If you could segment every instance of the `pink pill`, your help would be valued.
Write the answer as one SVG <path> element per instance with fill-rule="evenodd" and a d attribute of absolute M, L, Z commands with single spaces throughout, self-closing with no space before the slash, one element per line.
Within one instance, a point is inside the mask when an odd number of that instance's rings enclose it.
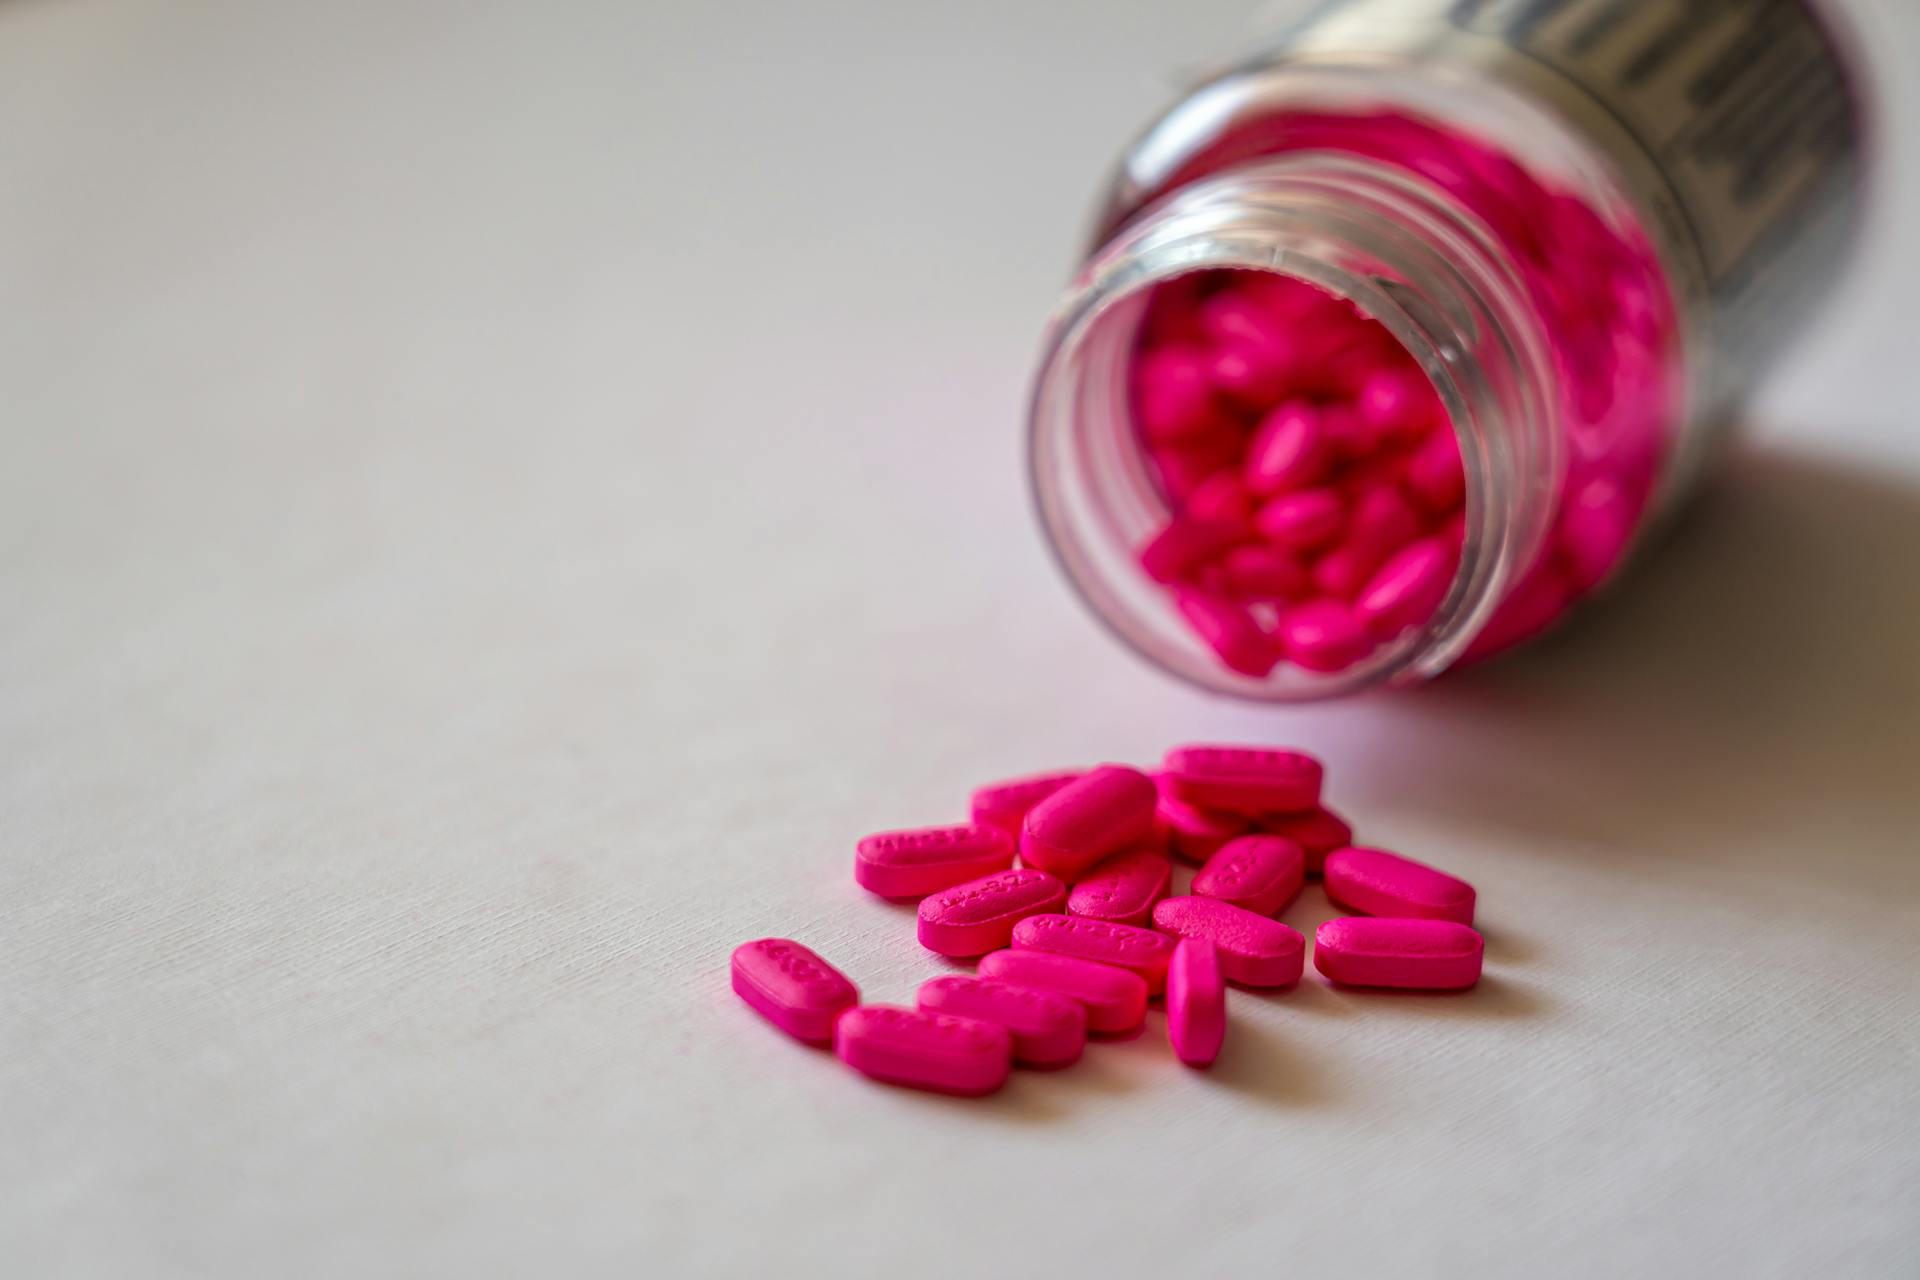
<path fill-rule="evenodd" d="M 1227 289 L 1213 294 L 1199 305 L 1199 319 L 1202 332 L 1217 344 L 1246 343 L 1265 348 L 1279 348 L 1288 345 L 1289 331 L 1285 318 L 1243 289 Z"/>
<path fill-rule="evenodd" d="M 1085 1010 L 1076 1000 L 1056 992 L 991 979 L 957 975 L 935 976 L 920 986 L 916 1000 L 921 1011 L 970 1018 L 1003 1026 L 1010 1035 L 1014 1061 L 1025 1066 L 1047 1069 L 1067 1066 L 1081 1058 L 1087 1031 Z"/>
<path fill-rule="evenodd" d="M 1165 934 L 1149 929 L 1110 923 L 1061 914 L 1031 916 L 1017 924 L 1011 936 L 1012 949 L 1044 952 L 1097 962 L 1133 972 L 1145 981 L 1151 994 L 1164 989 L 1167 964 L 1175 942 Z"/>
<path fill-rule="evenodd" d="M 1158 793 L 1152 781 L 1137 770 L 1117 765 L 1102 765 L 1059 790 L 1030 810 L 1023 825 L 1019 851 L 1025 864 L 1073 881 L 1103 858 L 1151 838 Z"/>
<path fill-rule="evenodd" d="M 1211 359 L 1202 348 L 1167 346 L 1145 353 L 1135 367 L 1136 402 L 1142 431 L 1151 440 L 1175 442 L 1205 431 L 1214 419 L 1216 410 L 1210 374 Z"/>
<path fill-rule="evenodd" d="M 1065 902 L 1066 886 L 1056 877 L 1042 870 L 1022 868 L 1000 872 L 935 893 L 921 900 L 918 913 L 918 937 L 923 946 L 938 953 L 959 957 L 975 956 L 1008 945 L 1015 923 L 1028 915 L 1058 911 Z"/>
<path fill-rule="evenodd" d="M 1269 835 L 1248 835 L 1227 842 L 1205 863 L 1192 882 L 1192 894 L 1224 901 L 1264 916 L 1275 916 L 1296 898 L 1304 883 L 1305 854 L 1300 845 L 1285 837 Z"/>
<path fill-rule="evenodd" d="M 1247 452 L 1245 474 L 1246 484 L 1256 494 L 1269 495 L 1309 486 L 1319 478 L 1323 469 L 1326 453 L 1319 413 L 1311 404 L 1296 401 L 1282 405 L 1264 418 L 1254 435 Z"/>
<path fill-rule="evenodd" d="M 1386 850 L 1348 847 L 1328 856 L 1324 865 L 1325 888 L 1330 899 L 1345 909 L 1370 916 L 1446 920 L 1469 926 L 1472 922 L 1476 895 L 1470 883 Z"/>
<path fill-rule="evenodd" d="M 1290 554 L 1276 547 L 1251 544 L 1232 547 L 1221 559 L 1225 589 L 1243 600 L 1291 600 L 1306 593 L 1310 585 L 1307 571 L 1301 563 Z"/>
<path fill-rule="evenodd" d="M 976 823 L 885 832 L 865 837 L 855 847 L 855 881 L 873 893 L 890 898 L 918 897 L 1010 868 L 1015 850 L 1013 838 L 997 827 Z"/>
<path fill-rule="evenodd" d="M 1241 478 L 1232 471 L 1223 469 L 1197 485 L 1187 497 L 1184 514 L 1188 518 L 1203 524 L 1244 529 L 1251 520 L 1253 504 Z"/>
<path fill-rule="evenodd" d="M 1377 566 L 1396 550 L 1419 535 L 1422 527 L 1419 515 L 1392 483 L 1372 482 L 1354 501 L 1343 538 L 1343 545 L 1364 554 L 1369 567 Z"/>
<path fill-rule="evenodd" d="M 1226 1031 L 1226 988 L 1218 949 L 1210 940 L 1188 937 L 1179 942 L 1170 961 L 1166 990 L 1167 1023 L 1170 1041 L 1178 1059 L 1188 1066 L 1207 1067 L 1217 1059 Z"/>
<path fill-rule="evenodd" d="M 1283 494 L 1268 501 L 1253 516 L 1254 529 L 1263 537 L 1280 548 L 1296 551 L 1310 551 L 1320 549 L 1340 535 L 1345 518 L 1345 505 L 1340 494 L 1333 489 L 1319 488 Z"/>
<path fill-rule="evenodd" d="M 1224 345 L 1216 352 L 1211 368 L 1212 381 L 1216 390 L 1245 408 L 1257 409 L 1269 406 L 1285 392 L 1292 369 L 1289 354 L 1284 347 L 1252 342 L 1233 342 Z"/>
<path fill-rule="evenodd" d="M 1227 979 L 1254 987 L 1279 987 L 1297 983 L 1304 969 L 1305 939 L 1299 932 L 1276 920 L 1215 899 L 1191 896 L 1166 898 L 1155 906 L 1152 919 L 1156 929 L 1181 938 L 1207 939 L 1219 949 L 1221 967 Z"/>
<path fill-rule="evenodd" d="M 1174 593 L 1175 604 L 1192 629 L 1215 653 L 1229 669 L 1254 678 L 1266 677 L 1279 660 L 1279 652 L 1248 608 L 1204 592 L 1182 590 Z"/>
<path fill-rule="evenodd" d="M 1378 557 L 1368 548 L 1343 544 L 1330 549 L 1315 560 L 1309 571 L 1310 594 L 1337 602 L 1352 600 L 1364 589 L 1378 565 Z"/>
<path fill-rule="evenodd" d="M 1040 951 L 1001 949 L 981 958 L 979 975 L 1056 992 L 1076 999 L 1086 1010 L 1089 1031 L 1108 1033 L 1131 1031 L 1142 1023 L 1149 992 L 1145 981 L 1132 972 L 1101 963 Z"/>
<path fill-rule="evenodd" d="M 1441 417 L 1441 404 L 1430 383 L 1417 372 L 1384 367 L 1368 374 L 1362 383 L 1356 401 L 1359 415 L 1386 437 L 1402 441 L 1418 440 Z"/>
<path fill-rule="evenodd" d="M 994 826 L 1017 840 L 1026 815 L 1035 805 L 1083 774 L 1082 770 L 1075 769 L 1034 774 L 985 785 L 973 792 L 970 800 L 971 818 L 974 823 Z"/>
<path fill-rule="evenodd" d="M 1305 813 L 1263 815 L 1257 822 L 1258 829 L 1265 833 L 1288 838 L 1299 844 L 1305 854 L 1305 869 L 1308 875 L 1321 875 L 1328 854 L 1353 844 L 1353 831 L 1350 825 L 1331 810 L 1321 807 Z"/>
<path fill-rule="evenodd" d="M 788 939 L 770 938 L 743 943 L 732 952 L 730 965 L 732 988 L 749 1005 L 793 1038 L 822 1046 L 832 1041 L 835 1019 L 858 1002 L 858 990 L 851 981 L 807 947 Z"/>
<path fill-rule="evenodd" d="M 1149 919 L 1152 905 L 1167 894 L 1171 876 L 1171 864 L 1167 857 L 1151 848 L 1143 846 L 1107 857 L 1095 865 L 1073 885 L 1067 900 L 1067 913 L 1080 917 L 1120 924 L 1145 925 Z"/>
<path fill-rule="evenodd" d="M 1011 1071 L 1012 1041 L 1005 1027 L 977 1019 L 884 1005 L 866 1005 L 849 1010 L 835 1023 L 833 1038 L 836 1054 L 848 1065 L 875 1080 L 937 1092 L 971 1097 L 991 1093 L 1003 1085 Z"/>
<path fill-rule="evenodd" d="M 1368 374 L 1376 368 L 1381 356 L 1370 342 L 1361 341 L 1347 348 L 1330 354 L 1323 362 L 1305 369 L 1300 383 L 1289 391 L 1295 394 L 1307 394 L 1323 400 L 1351 401 L 1357 397 Z"/>
<path fill-rule="evenodd" d="M 1322 765 L 1310 755 L 1284 749 L 1192 743 L 1167 752 L 1163 764 L 1166 787 L 1171 795 L 1192 805 L 1253 816 L 1268 813 L 1311 811 L 1317 804 L 1323 775 Z"/>
<path fill-rule="evenodd" d="M 1329 448 L 1344 461 L 1351 462 L 1367 458 L 1382 447 L 1384 440 L 1383 433 L 1349 405 L 1336 403 L 1323 406 L 1322 417 L 1324 432 Z"/>
<path fill-rule="evenodd" d="M 1445 920 L 1353 917 L 1326 921 L 1316 930 L 1314 966 L 1331 981 L 1345 985 L 1430 990 L 1456 990 L 1473 986 L 1481 975 L 1484 947 L 1483 936 L 1467 925 Z"/>
<path fill-rule="evenodd" d="M 1435 515 L 1445 514 L 1462 503 L 1465 490 L 1463 463 L 1458 444 L 1450 430 L 1434 431 L 1409 459 L 1405 479 L 1406 488 L 1426 510 Z"/>
<path fill-rule="evenodd" d="M 1225 468 L 1236 468 L 1243 449 L 1242 439 L 1235 429 L 1225 427 L 1176 446 L 1159 445 L 1152 449 L 1152 455 L 1166 489 L 1174 500 L 1183 500 L 1210 476 Z"/>
<path fill-rule="evenodd" d="M 1353 610 L 1363 626 L 1375 636 L 1389 636 L 1408 626 L 1426 621 L 1443 599 L 1453 579 L 1458 554 L 1444 537 L 1436 536 L 1411 542 L 1387 559 L 1359 595 Z"/>
<path fill-rule="evenodd" d="M 1355 611 L 1338 600 L 1324 598 L 1306 602 L 1288 611 L 1281 619 L 1277 634 L 1280 647 L 1287 658 L 1300 667 L 1317 672 L 1337 672 L 1352 665 L 1373 649 L 1372 641 Z"/>
<path fill-rule="evenodd" d="M 1140 549 L 1138 559 L 1142 568 L 1157 582 L 1174 583 L 1189 577 L 1199 565 L 1217 556 L 1228 548 L 1245 539 L 1249 531 L 1245 522 L 1212 522 L 1177 515 Z"/>
<path fill-rule="evenodd" d="M 1623 555 L 1633 535 L 1637 513 L 1635 502 L 1612 479 L 1602 478 L 1585 482 L 1572 494 L 1561 511 L 1554 535 L 1562 561 L 1568 566 L 1572 588 L 1582 593 L 1600 585 Z"/>
<path fill-rule="evenodd" d="M 1227 841 L 1246 832 L 1251 820 L 1242 814 L 1203 808 L 1163 793 L 1159 800 L 1156 820 L 1165 832 L 1170 851 L 1190 861 L 1203 862 Z"/>

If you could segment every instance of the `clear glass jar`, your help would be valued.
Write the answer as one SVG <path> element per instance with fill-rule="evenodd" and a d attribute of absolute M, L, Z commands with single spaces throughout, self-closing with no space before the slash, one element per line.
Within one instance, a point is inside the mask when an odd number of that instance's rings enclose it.
<path fill-rule="evenodd" d="M 1252 698 L 1295 701 L 1423 678 L 1538 634 L 1606 580 L 1692 485 L 1740 397 L 1836 276 L 1860 213 L 1862 111 L 1858 86 L 1831 25 L 1799 0 L 1576 0 L 1524 5 L 1453 0 L 1350 0 L 1323 6 L 1266 52 L 1197 88 L 1152 125 L 1125 154 L 1098 217 L 1096 243 L 1052 322 L 1031 405 L 1031 468 L 1042 524 L 1071 581 L 1110 630 L 1157 664 L 1209 689 Z M 1384 328 L 1433 386 L 1458 451 L 1465 496 L 1452 518 L 1452 576 L 1430 611 L 1375 634 L 1365 650 L 1335 666 L 1231 662 L 1232 647 L 1195 631 L 1195 596 L 1225 590 L 1204 566 L 1182 587 L 1143 567 L 1142 545 L 1183 517 L 1166 450 L 1142 428 L 1138 365 L 1178 288 L 1222 290 L 1265 275 L 1303 281 Z M 1247 605 L 1232 597 L 1227 623 L 1284 632 L 1290 602 Z M 1243 404 L 1218 416 L 1254 423 Z"/>

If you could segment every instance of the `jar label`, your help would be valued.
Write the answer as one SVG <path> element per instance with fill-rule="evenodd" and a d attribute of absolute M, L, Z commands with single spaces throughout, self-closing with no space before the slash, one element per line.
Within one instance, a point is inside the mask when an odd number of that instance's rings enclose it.
<path fill-rule="evenodd" d="M 1656 223 L 1678 291 L 1696 314 L 1711 315 L 1714 347 L 1735 369 L 1720 368 L 1717 379 L 1750 373 L 1768 359 L 1783 331 L 1773 305 L 1791 299 L 1799 310 L 1830 281 L 1857 213 L 1862 119 L 1855 86 L 1828 27 L 1803 0 L 1340 0 L 1321 6 L 1281 41 L 1274 55 L 1287 62 L 1337 60 L 1358 53 L 1483 74 L 1521 97 L 1542 103 L 1598 145 Z"/>

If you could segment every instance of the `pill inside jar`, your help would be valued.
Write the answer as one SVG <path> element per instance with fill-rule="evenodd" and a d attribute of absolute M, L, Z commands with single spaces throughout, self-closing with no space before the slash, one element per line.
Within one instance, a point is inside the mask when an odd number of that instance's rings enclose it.
<path fill-rule="evenodd" d="M 1298 276 L 1218 267 L 1175 276 L 1151 288 L 1128 368 L 1131 419 L 1166 517 L 1138 547 L 1142 570 L 1166 586 L 1170 600 L 1203 595 L 1215 619 L 1224 612 L 1240 626 L 1194 628 L 1222 662 L 1249 676 L 1264 677 L 1279 663 L 1331 674 L 1358 666 L 1398 637 L 1426 626 L 1455 583 L 1468 523 L 1466 470 L 1455 424 L 1434 384 L 1405 344 L 1351 301 Z M 1667 352 L 1673 343 L 1671 307 L 1646 238 L 1609 224 L 1578 198 L 1545 186 L 1497 151 L 1405 116 L 1343 117 L 1303 115 L 1273 122 L 1274 141 L 1289 148 L 1329 148 L 1399 160 L 1441 183 L 1498 238 L 1546 322 L 1566 433 L 1549 536 L 1466 655 L 1485 656 L 1529 638 L 1606 580 L 1624 553 L 1651 493 L 1672 421 Z"/>
<path fill-rule="evenodd" d="M 1030 463 L 1044 530 L 1070 582 L 1113 634 L 1159 666 L 1216 691 L 1275 701 L 1325 697 L 1430 678 L 1534 640 L 1615 579 L 1722 444 L 1734 408 L 1845 261 L 1842 238 L 1815 234 L 1816 214 L 1839 226 L 1858 216 L 1857 119 L 1846 75 L 1813 32 L 1835 132 L 1815 158 L 1787 141 L 1709 174 L 1677 170 L 1688 158 L 1647 153 L 1605 120 L 1532 75 L 1525 52 L 1463 44 L 1422 43 L 1418 29 L 1344 22 L 1332 4 L 1269 51 L 1191 90 L 1124 151 L 1097 217 L 1093 244 L 1050 326 L 1032 401 Z M 1632 81 L 1591 89 L 1619 118 L 1680 127 L 1668 89 Z M 1773 293 L 1749 286 L 1763 228 Z M 1697 96 L 1686 105 L 1706 122 L 1722 104 Z"/>

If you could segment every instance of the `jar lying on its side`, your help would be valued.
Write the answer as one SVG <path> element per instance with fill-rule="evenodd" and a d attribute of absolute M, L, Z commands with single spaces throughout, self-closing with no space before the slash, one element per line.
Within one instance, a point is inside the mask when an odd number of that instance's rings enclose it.
<path fill-rule="evenodd" d="M 1862 110 L 1832 27 L 1800 0 L 1573 0 L 1522 6 L 1438 0 L 1350 0 L 1321 8 L 1270 52 L 1201 86 L 1160 119 L 1127 151 L 1100 218 L 1097 244 L 1052 324 L 1032 403 L 1031 454 L 1036 497 L 1047 533 L 1076 588 L 1119 636 L 1159 664 L 1213 690 L 1290 701 L 1428 677 L 1536 636 L 1613 576 L 1652 523 L 1690 488 L 1740 396 L 1835 277 L 1860 216 Z"/>

